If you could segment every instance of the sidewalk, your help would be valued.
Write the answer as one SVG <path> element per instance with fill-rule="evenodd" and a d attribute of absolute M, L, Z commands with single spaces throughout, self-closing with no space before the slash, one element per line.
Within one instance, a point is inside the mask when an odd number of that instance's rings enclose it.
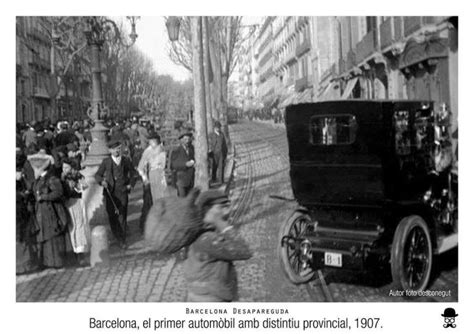
<path fill-rule="evenodd" d="M 176 255 L 164 256 L 151 252 L 145 245 L 139 230 L 139 220 L 143 203 L 142 194 L 142 184 L 138 183 L 130 194 L 128 212 L 128 238 L 129 246 L 125 251 L 114 245 L 110 249 L 111 264 L 107 266 L 85 267 L 86 268 L 73 267 L 58 269 L 49 269 L 26 275 L 16 276 L 16 302 L 137 302 L 186 301 L 186 288 L 182 272 L 182 266 L 178 265 L 181 261 Z M 225 174 L 226 182 L 218 188 L 229 191 L 234 165 L 234 153 L 232 149 L 226 168 Z"/>

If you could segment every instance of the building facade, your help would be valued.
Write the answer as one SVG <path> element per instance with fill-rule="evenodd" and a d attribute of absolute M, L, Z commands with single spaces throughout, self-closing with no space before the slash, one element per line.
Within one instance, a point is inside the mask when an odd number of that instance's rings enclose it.
<path fill-rule="evenodd" d="M 313 37 L 315 44 L 313 63 L 318 74 L 314 79 L 316 100 L 340 98 L 383 99 L 411 99 L 432 100 L 438 103 L 446 103 L 457 119 L 457 76 L 457 19 L 449 17 L 399 17 L 364 17 L 335 17 L 331 18 L 319 17 L 312 18 L 316 33 Z M 331 84 L 327 84 L 326 76 L 330 78 Z"/>
<path fill-rule="evenodd" d="M 258 35 L 253 44 L 254 60 L 253 64 L 245 60 L 253 73 L 257 74 L 258 80 L 254 80 L 248 85 L 256 89 L 260 108 L 278 108 L 281 112 L 287 105 L 305 102 L 344 99 L 411 99 L 432 100 L 438 103 L 446 103 L 456 119 L 458 112 L 458 57 L 457 18 L 444 16 L 432 17 L 410 16 L 406 17 L 396 16 L 379 17 L 371 16 L 280 17 L 265 18 Z M 242 95 L 243 100 L 249 99 L 251 95 L 247 92 Z M 278 100 L 277 104 L 267 102 Z M 247 76 L 241 80 L 250 80 Z"/>
<path fill-rule="evenodd" d="M 86 52 L 76 55 L 71 61 L 67 70 L 64 75 L 65 61 L 61 56 L 59 49 L 55 47 L 52 37 L 52 29 L 53 25 L 52 18 L 28 16 L 30 17 L 16 17 L 16 116 L 17 122 L 41 121 L 47 118 L 51 120 L 80 118 L 84 118 L 89 102 L 90 91 L 89 62 Z"/>
<path fill-rule="evenodd" d="M 256 69 L 256 73 L 258 77 L 257 84 L 257 97 L 261 104 L 267 106 L 271 104 L 275 97 L 275 79 L 273 67 L 274 66 L 273 47 L 273 34 L 272 23 L 275 17 L 266 17 L 259 31 L 257 39 L 257 47 L 255 55 L 257 65 Z"/>

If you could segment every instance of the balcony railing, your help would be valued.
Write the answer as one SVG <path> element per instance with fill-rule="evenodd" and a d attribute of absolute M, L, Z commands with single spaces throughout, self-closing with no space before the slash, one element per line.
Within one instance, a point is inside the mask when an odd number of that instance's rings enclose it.
<path fill-rule="evenodd" d="M 285 59 L 284 63 L 288 65 L 289 65 L 295 62 L 296 60 L 296 54 L 293 52 L 289 52 L 285 58 Z"/>
<path fill-rule="evenodd" d="M 356 46 L 356 63 L 360 63 L 361 62 L 370 55 L 375 52 L 376 47 L 375 40 L 375 30 L 371 31 L 369 31 Z"/>
<path fill-rule="evenodd" d="M 407 36 L 419 29 L 421 28 L 422 22 L 422 17 L 420 16 L 405 16 L 403 22 L 404 20 L 404 32 L 405 36 Z"/>
<path fill-rule="evenodd" d="M 392 27 L 392 22 L 393 18 L 389 18 L 389 19 L 384 21 L 380 26 L 380 37 L 381 49 L 383 49 L 387 47 L 393 43 L 394 39 L 394 30 Z"/>
<path fill-rule="evenodd" d="M 300 26 L 307 22 L 308 17 L 304 16 L 299 16 L 297 21 L 297 25 Z"/>
<path fill-rule="evenodd" d="M 309 77 L 305 76 L 301 78 L 300 78 L 295 81 L 295 91 L 302 91 L 306 88 L 308 87 L 308 78 Z"/>
<path fill-rule="evenodd" d="M 302 43 L 297 45 L 296 50 L 296 56 L 298 57 L 300 56 L 309 50 L 310 50 L 311 46 L 309 39 L 304 39 Z"/>
<path fill-rule="evenodd" d="M 259 67 L 263 67 L 267 62 L 269 60 L 272 58 L 272 52 L 270 49 L 262 58 L 259 62 Z"/>

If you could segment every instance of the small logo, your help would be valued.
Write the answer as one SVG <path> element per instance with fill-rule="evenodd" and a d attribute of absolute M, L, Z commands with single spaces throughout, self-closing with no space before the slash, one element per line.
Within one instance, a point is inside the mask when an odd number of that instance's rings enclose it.
<path fill-rule="evenodd" d="M 455 321 L 455 317 L 459 316 L 453 308 L 447 308 L 444 310 L 444 314 L 442 314 L 440 315 L 444 317 L 444 321 L 445 323 L 443 325 L 444 328 L 450 328 L 448 327 L 455 328 L 456 326 Z"/>

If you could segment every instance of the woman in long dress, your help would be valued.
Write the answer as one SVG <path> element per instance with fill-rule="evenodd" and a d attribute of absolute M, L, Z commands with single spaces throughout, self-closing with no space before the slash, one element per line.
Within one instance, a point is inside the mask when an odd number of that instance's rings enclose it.
<path fill-rule="evenodd" d="M 66 262 L 66 237 L 69 218 L 64 204 L 63 189 L 60 179 L 54 175 L 51 165 L 52 159 L 48 156 L 37 155 L 35 156 L 29 156 L 28 158 L 34 170 L 35 178 L 33 186 L 33 191 L 36 201 L 35 209 L 36 219 L 39 229 L 36 239 L 39 253 L 40 266 L 58 268 L 65 266 Z"/>
<path fill-rule="evenodd" d="M 144 150 L 138 165 L 137 169 L 143 181 L 144 197 L 144 203 L 140 220 L 140 227 L 143 232 L 145 219 L 152 204 L 156 202 L 159 198 L 163 198 L 167 193 L 167 186 L 165 176 L 166 156 L 166 152 L 161 144 L 161 137 L 156 133 L 152 133 L 148 138 L 149 142 L 149 146 Z"/>
<path fill-rule="evenodd" d="M 65 205 L 69 212 L 71 220 L 71 224 L 69 226 L 69 233 L 72 247 L 77 259 L 79 265 L 84 266 L 88 265 L 87 256 L 90 246 L 90 228 L 87 219 L 85 206 L 82 197 L 82 192 L 88 187 L 85 182 L 84 177 L 79 171 L 79 167 L 74 159 L 64 159 L 62 165 L 62 170 L 61 179 L 63 183 L 64 191 L 66 200 Z"/>
<path fill-rule="evenodd" d="M 161 143 L 160 135 L 154 133 L 149 136 L 149 145 L 145 150 L 140 161 L 137 169 L 145 185 L 150 184 L 151 193 L 153 202 L 156 202 L 160 198 L 165 196 L 167 186 L 165 177 L 166 153 Z"/>
<path fill-rule="evenodd" d="M 23 167 L 26 157 L 21 152 L 17 152 L 16 161 L 16 246 L 16 273 L 21 274 L 30 272 L 38 268 L 36 253 L 36 234 L 38 231 L 38 227 L 35 221 L 34 212 L 34 198 L 27 187 L 23 171 Z"/>

